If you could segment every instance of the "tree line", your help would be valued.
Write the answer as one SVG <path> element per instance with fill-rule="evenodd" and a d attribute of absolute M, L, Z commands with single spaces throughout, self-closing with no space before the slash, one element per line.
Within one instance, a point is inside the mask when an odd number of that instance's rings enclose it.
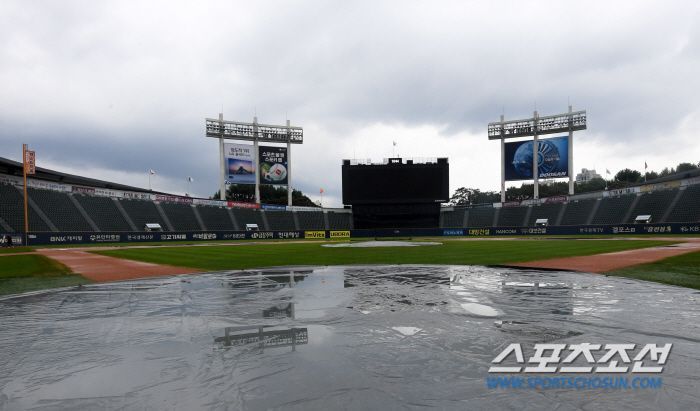
<path fill-rule="evenodd" d="M 462 187 L 456 190 L 448 205 L 452 206 L 501 202 L 501 197 L 500 191 L 481 191 L 477 189 Z M 645 182 L 645 176 L 638 171 L 626 168 L 617 172 L 613 178 L 607 181 L 607 189 L 618 189 Z M 532 199 L 534 195 L 534 183 L 524 183 L 519 187 L 511 187 L 506 190 L 506 201 L 519 201 Z M 674 168 L 665 167 L 661 172 L 650 171 L 646 173 L 646 180 L 648 181 L 674 174 L 694 170 L 700 167 L 700 162 L 696 164 L 683 162 Z M 568 195 L 569 189 L 568 180 L 547 185 L 540 184 L 538 188 L 540 197 L 547 197 Z M 602 178 L 593 178 L 589 182 L 581 184 L 574 183 L 574 192 L 578 194 L 604 190 L 606 186 L 606 180 Z"/>
<path fill-rule="evenodd" d="M 288 191 L 286 187 L 282 186 L 260 185 L 260 195 L 261 203 L 269 204 L 288 205 Z M 230 184 L 226 191 L 226 201 L 255 202 L 255 185 L 251 184 Z M 320 207 L 299 190 L 293 189 L 292 194 L 292 206 L 316 207 Z M 215 194 L 209 199 L 220 200 L 220 190 L 217 190 Z"/>

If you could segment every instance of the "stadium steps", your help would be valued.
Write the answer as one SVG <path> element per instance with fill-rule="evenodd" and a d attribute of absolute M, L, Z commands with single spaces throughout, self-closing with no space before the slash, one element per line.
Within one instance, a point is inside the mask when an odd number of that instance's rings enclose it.
<path fill-rule="evenodd" d="M 588 217 L 585 222 L 586 225 L 591 225 L 593 221 L 602 202 L 602 199 L 596 199 Z"/>
<path fill-rule="evenodd" d="M 627 194 L 615 197 L 605 197 L 600 201 L 600 205 L 593 220 L 593 224 L 620 224 L 625 222 L 628 215 L 631 214 L 632 206 L 639 198 L 634 194 Z"/>
<path fill-rule="evenodd" d="M 5 220 L 0 217 L 0 228 L 2 228 L 2 230 L 6 232 L 13 233 L 15 232 L 13 228 L 6 223 Z"/>
<path fill-rule="evenodd" d="M 532 215 L 533 207 L 534 206 L 528 206 L 526 212 L 525 217 L 523 222 L 523 226 L 527 226 L 531 215 Z"/>
<path fill-rule="evenodd" d="M 0 198 L 4 201 L 0 201 L 0 215 L 9 227 L 10 226 L 16 234 L 25 232 L 25 219 L 23 190 L 16 185 L 0 183 Z M 27 211 L 29 219 L 29 232 L 48 232 L 53 230 L 46 222 L 47 219 L 39 216 L 34 208 L 28 203 Z"/>
<path fill-rule="evenodd" d="M 268 222 L 271 230 L 288 230 L 290 231 L 295 230 L 295 225 L 293 217 L 293 213 L 286 211 L 265 210 L 264 214 L 265 218 Z"/>
<path fill-rule="evenodd" d="M 590 216 L 592 210 L 597 202 L 597 199 L 585 199 L 581 200 L 571 200 L 567 203 L 561 220 L 558 225 L 567 226 L 587 224 L 586 222 Z"/>
<path fill-rule="evenodd" d="M 160 203 L 155 202 L 153 203 L 158 213 L 168 229 L 168 231 L 175 231 L 174 227 L 168 218 L 161 206 Z"/>
<path fill-rule="evenodd" d="M 191 206 L 192 210 L 193 213 L 202 231 L 207 231 L 207 228 L 199 212 L 198 207 L 194 206 Z"/>
<path fill-rule="evenodd" d="M 554 225 L 558 226 L 561 225 L 562 220 L 567 208 L 568 204 L 567 202 L 563 202 L 560 210 Z"/>
<path fill-rule="evenodd" d="M 132 231 L 130 226 L 126 221 L 119 211 L 115 203 L 113 198 L 109 197 L 91 195 L 74 193 L 72 196 L 81 206 L 102 232 L 125 232 Z"/>
<path fill-rule="evenodd" d="M 72 194 L 67 194 L 69 199 L 74 205 L 78 211 L 83 217 L 95 232 L 100 232 L 102 231 L 92 219 L 78 201 Z"/>
<path fill-rule="evenodd" d="M 469 217 L 469 210 L 468 208 L 464 210 L 464 212 L 462 228 L 464 228 L 468 227 Z"/>
<path fill-rule="evenodd" d="M 299 231 L 301 230 L 299 221 L 297 211 L 292 211 L 295 228 L 295 229 Z"/>
<path fill-rule="evenodd" d="M 495 209 L 493 217 L 492 227 L 497 227 L 498 225 L 498 221 L 500 216 L 500 212 L 502 208 L 503 207 L 500 207 Z"/>
<path fill-rule="evenodd" d="M 563 202 L 557 202 L 555 203 L 545 203 L 538 205 L 540 206 L 535 205 L 531 207 L 531 213 L 527 221 L 527 226 L 535 226 L 536 219 L 548 219 L 549 225 L 557 225 L 557 221 L 561 213 Z"/>
<path fill-rule="evenodd" d="M 659 222 L 664 224 L 675 207 L 682 196 L 685 190 L 678 189 L 678 191 L 676 195 L 661 218 Z"/>
<path fill-rule="evenodd" d="M 700 221 L 700 184 L 695 184 L 686 187 L 678 202 L 670 213 L 666 221 L 667 222 L 696 222 Z"/>
<path fill-rule="evenodd" d="M 116 198 L 111 198 L 115 205 L 117 209 L 120 213 L 131 229 L 133 231 L 139 231 L 138 227 L 135 224 L 131 219 L 126 211 L 123 207 L 120 201 Z"/>
<path fill-rule="evenodd" d="M 242 230 L 241 229 L 231 208 L 227 208 L 227 212 L 232 223 L 234 227 L 234 230 L 238 231 Z"/>
<path fill-rule="evenodd" d="M 167 230 L 168 228 L 157 209 L 154 202 L 149 200 L 131 199 L 121 199 L 121 205 L 128 215 L 130 219 L 134 224 L 138 231 L 144 231 L 146 223 L 155 224 L 159 224 L 163 230 Z"/>
<path fill-rule="evenodd" d="M 323 211 L 324 225 L 324 229 L 326 230 L 330 230 L 330 225 L 329 221 L 328 212 L 327 211 Z"/>
<path fill-rule="evenodd" d="M 669 190 L 657 190 L 643 193 L 638 196 L 639 200 L 635 206 L 627 222 L 632 224 L 638 215 L 652 215 L 651 223 L 658 223 L 662 222 L 662 218 L 667 212 L 672 201 L 676 198 L 679 191 L 676 187 Z"/>
<path fill-rule="evenodd" d="M 231 208 L 232 212 L 235 217 L 235 219 L 240 227 L 240 230 L 246 230 L 246 224 L 257 224 L 260 230 L 266 230 L 265 224 L 262 218 L 262 211 L 258 209 L 236 208 Z"/>
<path fill-rule="evenodd" d="M 527 223 L 526 217 L 529 210 L 530 212 L 530 207 L 515 206 L 513 207 L 503 207 L 500 209 L 500 213 L 498 221 L 498 227 L 524 227 Z"/>
<path fill-rule="evenodd" d="M 628 223 L 629 219 L 630 219 L 632 214 L 636 208 L 642 197 L 642 195 L 636 195 L 625 216 L 622 221 L 623 225 L 624 224 Z"/>
<path fill-rule="evenodd" d="M 324 212 L 305 211 L 297 212 L 297 216 L 301 230 L 325 230 Z"/>
<path fill-rule="evenodd" d="M 60 228 L 43 210 L 39 205 L 32 197 L 32 192 L 40 198 L 41 198 L 42 192 L 47 190 L 28 188 L 27 203 L 52 231 L 56 232 L 63 231 L 88 231 L 89 224 L 88 226 L 86 222 L 83 223 L 88 227 L 82 226 L 78 223 L 79 227 L 72 227 L 61 224 Z M 47 209 L 62 209 L 75 219 L 76 216 L 70 212 L 70 206 L 69 208 L 70 201 L 62 197 L 56 197 L 66 201 L 56 201 L 53 205 L 49 199 L 47 204 L 46 202 Z M 54 194 L 61 195 L 59 194 L 67 195 L 64 193 L 55 193 L 51 192 L 47 195 L 52 196 Z"/>
<path fill-rule="evenodd" d="M 160 202 L 159 206 L 166 216 L 169 223 L 171 224 L 175 231 L 201 231 L 202 228 L 195 216 L 193 206 L 187 203 L 164 202 Z"/>
<path fill-rule="evenodd" d="M 233 231 L 235 228 L 231 216 L 226 207 L 201 205 L 195 208 L 203 220 L 203 224 L 206 228 L 206 230 L 227 231 Z"/>
<path fill-rule="evenodd" d="M 261 210 L 261 215 L 264 225 L 265 230 L 270 230 L 270 226 L 267 217 L 266 213 L 267 214 L 265 210 Z"/>

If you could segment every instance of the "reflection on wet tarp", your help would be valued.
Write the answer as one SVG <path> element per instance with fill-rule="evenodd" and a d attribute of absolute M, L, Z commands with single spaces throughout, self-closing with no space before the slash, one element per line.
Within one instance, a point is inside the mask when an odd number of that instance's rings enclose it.
<path fill-rule="evenodd" d="M 294 267 L 215 272 L 107 283 L 0 298 L 0 410 L 49 409 L 243 409 L 247 410 L 412 409 L 657 409 L 676 410 L 695 409 L 700 388 L 700 295 L 696 290 L 584 273 L 529 270 L 501 267 L 388 265 L 376 266 Z M 492 361 L 514 343 L 520 344 L 525 361 L 535 357 L 536 344 L 635 344 L 629 358 L 634 358 L 646 344 L 674 344 L 662 374 L 663 386 L 652 389 L 512 389 L 487 387 Z M 569 367 L 588 367 L 585 356 L 578 356 Z M 506 376 L 545 377 L 537 373 Z M 511 367 L 512 355 L 500 365 Z"/>
<path fill-rule="evenodd" d="M 307 328 L 273 329 L 265 330 L 265 326 L 261 325 L 257 327 L 225 327 L 223 337 L 215 337 L 215 342 L 221 343 L 225 346 L 243 346 L 251 344 L 255 344 L 261 349 L 267 348 L 292 347 L 293 352 L 298 344 L 308 344 L 308 332 Z M 256 330 L 251 333 L 250 330 Z"/>

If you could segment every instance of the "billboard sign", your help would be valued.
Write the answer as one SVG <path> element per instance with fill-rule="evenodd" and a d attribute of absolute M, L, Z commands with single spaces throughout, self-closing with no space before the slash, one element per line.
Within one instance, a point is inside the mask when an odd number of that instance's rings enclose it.
<path fill-rule="evenodd" d="M 538 139 L 538 179 L 568 177 L 568 136 L 545 139 Z M 533 141 L 505 143 L 505 181 L 533 180 Z"/>
<path fill-rule="evenodd" d="M 286 147 L 259 146 L 260 153 L 259 160 L 260 184 L 277 185 L 287 185 L 288 183 L 287 170 L 288 164 Z"/>
<path fill-rule="evenodd" d="M 255 168 L 254 149 L 253 145 L 227 143 L 224 144 L 225 164 L 225 178 L 228 183 L 235 184 L 255 184 L 255 176 L 254 172 Z"/>

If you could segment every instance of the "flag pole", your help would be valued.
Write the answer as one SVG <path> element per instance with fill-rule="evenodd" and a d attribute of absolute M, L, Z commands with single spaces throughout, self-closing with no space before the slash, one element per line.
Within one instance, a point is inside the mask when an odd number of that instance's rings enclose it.
<path fill-rule="evenodd" d="M 27 246 L 28 236 L 28 219 L 27 196 L 27 181 L 26 177 L 27 171 L 26 158 L 27 148 L 28 148 L 27 144 L 23 144 L 23 153 L 22 157 L 23 165 L 23 175 L 24 197 L 24 206 L 25 228 L 25 239 L 24 245 Z"/>

